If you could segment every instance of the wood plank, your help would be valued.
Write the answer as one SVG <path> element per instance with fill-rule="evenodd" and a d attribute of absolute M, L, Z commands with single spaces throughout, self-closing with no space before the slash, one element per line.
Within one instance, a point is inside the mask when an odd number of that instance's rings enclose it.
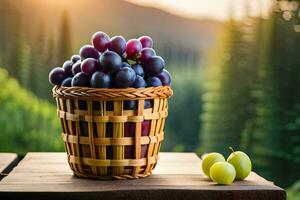
<path fill-rule="evenodd" d="M 13 153 L 0 153 L 0 180 L 7 175 L 7 174 L 10 170 L 10 167 L 12 167 L 12 165 L 17 159 L 17 154 Z"/>
<path fill-rule="evenodd" d="M 238 181 L 229 186 L 218 185 L 208 180 L 203 174 L 201 170 L 201 160 L 194 153 L 160 153 L 160 159 L 158 164 L 152 175 L 146 178 L 133 180 L 120 180 L 122 181 L 110 180 L 102 181 L 76 178 L 72 173 L 67 163 L 67 158 L 65 153 L 28 153 L 26 156 L 12 172 L 0 182 L 0 197 L 15 199 L 19 197 L 41 198 L 46 199 L 41 194 L 47 194 L 47 198 L 98 199 L 102 198 L 111 199 L 175 199 L 190 199 L 194 198 L 227 199 L 285 199 L 285 191 L 252 172 L 250 176 L 244 181 Z"/>
<path fill-rule="evenodd" d="M 17 154 L 13 153 L 0 153 L 0 172 L 3 172 L 11 163 L 17 159 Z"/>

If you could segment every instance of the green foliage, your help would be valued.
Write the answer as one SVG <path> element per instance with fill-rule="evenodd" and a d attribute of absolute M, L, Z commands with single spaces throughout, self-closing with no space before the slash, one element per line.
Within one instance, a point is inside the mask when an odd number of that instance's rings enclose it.
<path fill-rule="evenodd" d="M 0 94 L 0 125 L 1 129 L 0 138 L 1 143 L 0 147 L 0 151 L 16 152 L 24 155 L 28 151 L 59 151 L 63 150 L 63 144 L 60 138 L 60 129 L 59 122 L 56 116 L 56 108 L 48 103 L 38 99 L 20 86 L 16 80 L 8 77 L 8 73 L 3 69 L 0 69 L 0 83 L 1 87 Z"/>
<path fill-rule="evenodd" d="M 166 125 L 165 130 L 165 139 L 162 148 L 163 151 L 194 151 L 199 145 L 199 135 L 196 131 L 200 129 L 199 116 L 200 111 L 201 113 L 201 104 L 202 106 L 201 97 L 201 88 L 202 70 L 195 68 L 195 70 L 190 70 L 177 68 L 171 72 L 173 78 L 172 83 L 172 87 L 174 91 L 174 96 L 170 98 L 169 103 L 169 114 Z"/>
<path fill-rule="evenodd" d="M 299 180 L 293 184 L 287 191 L 287 199 L 292 200 L 299 200 L 300 198 L 300 180 Z"/>
<path fill-rule="evenodd" d="M 204 106 L 202 118 L 203 123 L 200 152 L 215 151 L 224 152 L 229 145 L 245 151 L 252 157 L 254 170 L 271 180 L 284 187 L 289 185 L 300 178 L 299 174 L 300 154 L 299 148 L 300 144 L 300 127 L 299 123 L 300 107 L 299 79 L 300 69 L 299 65 L 300 59 L 298 55 L 300 44 L 300 35 L 293 29 L 298 23 L 298 19 L 292 19 L 288 22 L 283 20 L 282 13 L 274 11 L 267 20 L 259 18 L 247 18 L 240 22 L 232 21 L 228 23 L 221 41 L 221 49 L 218 53 L 218 58 L 215 64 L 209 71 L 210 77 L 205 86 L 205 92 L 203 96 Z"/>

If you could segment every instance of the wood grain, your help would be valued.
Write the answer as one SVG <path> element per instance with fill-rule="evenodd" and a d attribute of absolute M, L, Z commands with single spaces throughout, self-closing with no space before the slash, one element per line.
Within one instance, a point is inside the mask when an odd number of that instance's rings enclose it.
<path fill-rule="evenodd" d="M 171 199 L 253 199 L 285 199 L 285 191 L 252 172 L 250 176 L 244 181 L 238 181 L 229 186 L 224 186 L 215 184 L 207 179 L 203 174 L 201 170 L 201 161 L 194 153 L 160 153 L 160 160 L 152 175 L 146 178 L 131 180 L 111 180 L 101 181 L 97 180 L 81 179 L 74 176 L 67 163 L 66 153 L 28 153 L 25 157 L 13 171 L 0 182 L 0 199 L 4 198 L 11 199 L 29 198 L 34 199 L 103 199 Z"/>
<path fill-rule="evenodd" d="M 0 173 L 6 173 L 6 169 L 17 159 L 17 154 L 13 153 L 0 153 Z M 0 179 L 1 181 L 1 176 Z"/>

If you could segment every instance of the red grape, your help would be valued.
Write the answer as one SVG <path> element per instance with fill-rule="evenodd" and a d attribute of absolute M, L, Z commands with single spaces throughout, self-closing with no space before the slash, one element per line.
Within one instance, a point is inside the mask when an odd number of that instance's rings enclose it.
<path fill-rule="evenodd" d="M 152 37 L 146 36 L 141 36 L 139 39 L 140 43 L 141 41 L 142 47 L 143 48 L 148 48 L 146 47 L 151 48 L 153 47 L 153 42 L 151 38 Z"/>
<path fill-rule="evenodd" d="M 111 51 L 113 51 L 117 53 L 121 56 L 124 54 L 126 46 L 126 41 L 124 37 L 122 36 L 113 36 L 115 37 L 111 38 L 109 43 L 108 48 Z"/>
<path fill-rule="evenodd" d="M 95 48 L 96 49 L 100 52 L 103 52 L 107 50 L 110 40 L 109 36 L 105 33 L 100 31 L 95 33 L 94 33 L 92 37 L 92 43 Z"/>
<path fill-rule="evenodd" d="M 81 64 L 81 71 L 85 73 L 87 75 L 91 75 L 99 68 L 100 68 L 99 64 L 97 60 L 93 58 L 88 58 L 84 60 L 83 60 Z"/>
<path fill-rule="evenodd" d="M 138 54 L 142 48 L 142 45 L 140 41 L 136 39 L 132 39 L 128 41 L 126 45 L 126 52 L 127 58 L 135 58 Z"/>
<path fill-rule="evenodd" d="M 156 51 L 155 53 L 154 49 L 150 48 L 143 48 L 140 52 L 138 58 L 138 60 L 142 63 L 146 63 L 148 59 L 156 55 Z"/>
<path fill-rule="evenodd" d="M 49 76 L 49 82 L 53 84 L 54 85 L 61 85 L 61 84 L 65 78 L 65 74 L 64 69 L 60 67 L 58 67 L 54 68 L 54 69 L 50 71 Z"/>
<path fill-rule="evenodd" d="M 89 45 L 85 45 L 82 47 L 81 48 L 79 52 L 81 59 L 83 60 L 87 58 L 93 58 L 98 59 L 100 55 L 99 54 L 99 53 L 93 46 Z"/>

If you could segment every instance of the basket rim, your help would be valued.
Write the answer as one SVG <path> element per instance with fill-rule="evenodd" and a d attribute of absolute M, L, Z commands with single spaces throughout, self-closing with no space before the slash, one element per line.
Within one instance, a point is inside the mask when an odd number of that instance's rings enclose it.
<path fill-rule="evenodd" d="M 100 99 L 107 100 L 105 99 L 114 100 L 126 100 L 130 99 L 134 100 L 143 99 L 166 98 L 173 96 L 173 91 L 170 86 L 149 87 L 147 88 L 101 88 L 79 87 L 72 87 L 54 86 L 52 92 L 53 90 L 53 97 L 58 98 L 68 98 L 72 99 L 76 98 L 85 99 Z"/>

